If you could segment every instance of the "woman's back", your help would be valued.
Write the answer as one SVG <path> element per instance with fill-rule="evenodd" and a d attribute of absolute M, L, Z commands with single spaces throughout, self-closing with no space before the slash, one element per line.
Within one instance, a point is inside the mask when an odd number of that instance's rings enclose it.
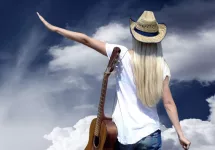
<path fill-rule="evenodd" d="M 116 80 L 117 102 L 115 109 L 113 113 L 112 117 L 117 126 L 118 130 L 118 139 L 120 143 L 125 144 L 131 144 L 135 143 L 144 137 L 147 136 L 160 128 L 159 119 L 157 112 L 156 106 L 150 107 L 144 106 L 141 102 L 137 97 L 136 90 L 136 86 L 134 82 L 134 78 L 132 70 L 131 59 L 132 51 L 129 51 L 126 47 L 119 45 L 106 43 L 106 51 L 109 59 L 115 46 L 116 47 L 120 47 L 121 51 L 118 64 L 116 67 L 116 75 L 115 73 Z M 163 65 L 164 69 L 163 78 L 164 79 L 166 75 L 170 76 L 168 69 L 164 63 Z"/>

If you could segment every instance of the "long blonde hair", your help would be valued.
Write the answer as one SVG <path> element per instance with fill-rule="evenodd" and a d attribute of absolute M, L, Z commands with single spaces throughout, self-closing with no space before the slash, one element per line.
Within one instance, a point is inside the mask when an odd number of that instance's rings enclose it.
<path fill-rule="evenodd" d="M 159 43 L 145 43 L 138 41 L 137 40 L 133 38 L 132 41 L 132 47 L 134 52 L 133 55 L 131 65 L 132 63 L 132 69 L 134 77 L 134 80 L 136 87 L 137 96 L 141 102 L 145 105 L 149 107 L 152 107 L 156 105 L 159 101 L 162 95 L 163 91 L 163 64 L 164 62 L 162 49 L 161 42 Z"/>

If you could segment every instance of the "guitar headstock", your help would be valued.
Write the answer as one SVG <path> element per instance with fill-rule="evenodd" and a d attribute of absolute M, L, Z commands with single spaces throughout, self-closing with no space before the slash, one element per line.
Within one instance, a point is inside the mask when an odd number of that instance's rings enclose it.
<path fill-rule="evenodd" d="M 120 55 L 121 49 L 118 47 L 114 47 L 113 51 L 111 56 L 107 67 L 107 71 L 111 73 L 114 69 L 115 68 L 115 64 L 116 64 L 119 58 L 119 53 Z"/>

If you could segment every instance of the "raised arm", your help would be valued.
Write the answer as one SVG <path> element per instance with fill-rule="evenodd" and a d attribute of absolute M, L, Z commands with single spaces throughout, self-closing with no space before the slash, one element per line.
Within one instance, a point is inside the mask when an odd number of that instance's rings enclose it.
<path fill-rule="evenodd" d="M 189 147 L 191 143 L 190 141 L 189 141 L 185 138 L 183 133 L 179 122 L 177 109 L 174 101 L 172 97 L 172 96 L 169 86 L 169 77 L 167 76 L 164 81 L 163 94 L 162 98 L 164 106 L 169 117 L 173 125 L 174 126 L 178 136 L 179 140 L 180 143 L 185 150 L 188 149 L 189 149 Z"/>
<path fill-rule="evenodd" d="M 61 35 L 69 39 L 76 41 L 85 45 L 91 48 L 104 55 L 105 56 L 107 56 L 105 48 L 105 43 L 101 41 L 94 39 L 82 33 L 70 31 L 56 26 L 54 26 L 49 23 L 37 12 L 37 16 L 38 15 L 40 19 L 47 28 L 51 31 L 56 32 Z"/>

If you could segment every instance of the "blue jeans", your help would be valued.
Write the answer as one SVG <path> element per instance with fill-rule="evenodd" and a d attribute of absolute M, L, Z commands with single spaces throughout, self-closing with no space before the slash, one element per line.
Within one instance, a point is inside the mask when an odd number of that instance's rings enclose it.
<path fill-rule="evenodd" d="M 130 144 L 126 145 L 121 144 L 118 140 L 116 143 L 115 150 L 161 150 L 162 143 L 161 136 L 161 132 L 162 131 L 159 130 L 155 131 L 155 132 L 151 134 L 146 137 L 142 138 L 141 140 L 134 144 Z"/>

